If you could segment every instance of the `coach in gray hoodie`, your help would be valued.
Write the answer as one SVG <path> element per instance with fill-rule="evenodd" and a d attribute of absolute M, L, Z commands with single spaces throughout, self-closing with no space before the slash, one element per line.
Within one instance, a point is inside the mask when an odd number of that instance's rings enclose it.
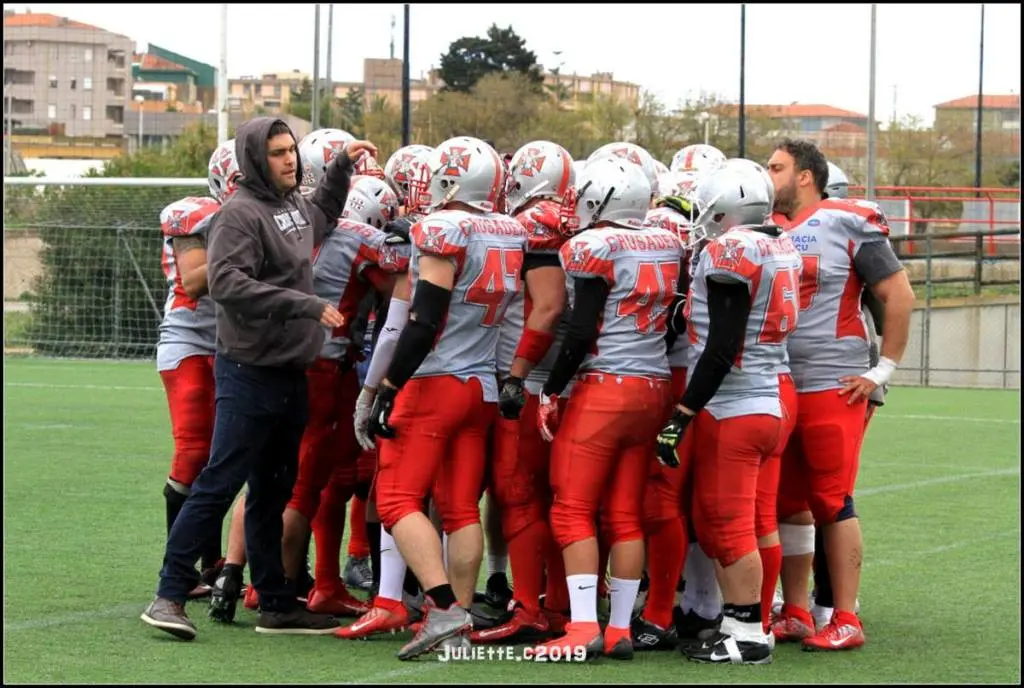
<path fill-rule="evenodd" d="M 217 307 L 216 408 L 210 460 L 193 485 L 168 537 L 157 596 L 142 615 L 144 622 L 186 640 L 193 640 L 197 631 L 183 609 L 188 593 L 199 582 L 195 565 L 210 530 L 218 528 L 242 486 L 248 481 L 245 526 L 251 581 L 260 596 L 261 613 L 256 632 L 276 634 L 332 633 L 337 624 L 332 617 L 309 613 L 297 603 L 295 583 L 285 579 L 282 558 L 282 513 L 289 500 L 297 473 L 299 444 L 307 421 L 307 391 L 305 370 L 322 348 L 325 327 L 339 327 L 344 321 L 333 305 L 322 302 L 313 294 L 312 251 L 336 225 L 345 205 L 354 163 L 364 152 L 377 155 L 371 142 L 354 141 L 329 165 L 325 177 L 308 200 L 298 193 L 302 167 L 295 138 L 285 121 L 260 116 L 244 123 L 236 133 L 236 154 L 243 177 L 235 194 L 218 211 L 209 229 L 208 278 L 210 294 Z M 234 603 L 232 599 L 230 614 L 219 614 L 219 621 L 233 619 Z"/>

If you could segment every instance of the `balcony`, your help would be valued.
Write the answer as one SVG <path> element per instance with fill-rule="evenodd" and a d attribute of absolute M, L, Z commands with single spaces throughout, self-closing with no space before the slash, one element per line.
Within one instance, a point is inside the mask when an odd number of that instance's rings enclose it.
<path fill-rule="evenodd" d="M 119 78 L 107 77 L 106 84 L 107 92 L 116 97 L 124 97 L 126 93 L 126 80 L 123 78 Z"/>
<path fill-rule="evenodd" d="M 34 115 L 34 100 L 12 98 L 11 102 L 12 110 L 12 114 L 17 115 L 27 115 L 31 116 Z"/>
<path fill-rule="evenodd" d="M 33 71 L 5 68 L 4 71 L 4 84 L 10 84 L 15 86 L 22 85 L 33 85 L 35 80 L 35 72 Z"/>
<path fill-rule="evenodd" d="M 123 125 L 125 109 L 123 106 L 107 106 L 105 110 L 105 115 L 107 120 L 114 123 L 114 124 Z"/>
<path fill-rule="evenodd" d="M 125 69 L 127 64 L 125 52 L 121 50 L 108 50 L 107 55 L 107 61 L 108 67 L 115 69 Z"/>

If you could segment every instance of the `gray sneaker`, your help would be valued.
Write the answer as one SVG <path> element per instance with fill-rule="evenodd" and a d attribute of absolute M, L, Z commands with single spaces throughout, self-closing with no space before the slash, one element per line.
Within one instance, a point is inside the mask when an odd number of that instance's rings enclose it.
<path fill-rule="evenodd" d="M 146 623 L 183 640 L 190 641 L 196 638 L 196 627 L 186 614 L 184 605 L 161 597 L 156 597 L 142 614 L 140 618 Z"/>
<path fill-rule="evenodd" d="M 325 635 L 334 633 L 339 627 L 338 621 L 332 616 L 323 614 L 313 614 L 301 606 L 287 612 L 280 612 L 262 611 L 255 629 L 259 633 L 274 635 Z"/>
<path fill-rule="evenodd" d="M 456 635 L 467 634 L 472 630 L 472 623 L 470 614 L 456 603 L 447 609 L 439 609 L 428 599 L 425 615 L 419 630 L 411 641 L 401 648 L 397 656 L 401 660 L 409 660 L 435 649 L 443 642 Z"/>
<path fill-rule="evenodd" d="M 368 557 L 357 558 L 349 556 L 344 570 L 343 577 L 344 583 L 350 588 L 368 591 L 372 588 L 373 582 L 373 577 Z"/>

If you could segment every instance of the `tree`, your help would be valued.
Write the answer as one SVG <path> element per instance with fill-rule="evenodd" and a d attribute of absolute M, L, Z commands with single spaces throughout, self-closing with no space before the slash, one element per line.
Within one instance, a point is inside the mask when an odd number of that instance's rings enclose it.
<path fill-rule="evenodd" d="M 444 90 L 468 94 L 484 75 L 495 72 L 519 72 L 527 77 L 538 89 L 544 81 L 534 53 L 526 49 L 525 40 L 519 37 L 510 26 L 504 30 L 499 28 L 493 23 L 487 32 L 487 37 L 463 37 L 451 43 L 448 51 L 440 57 L 440 75 L 445 84 Z"/>
<path fill-rule="evenodd" d="M 1015 187 L 1019 187 L 1021 179 L 1020 174 L 1020 163 L 1018 159 L 998 169 L 997 176 L 997 181 L 1001 186 L 1010 188 Z"/>
<path fill-rule="evenodd" d="M 390 105 L 384 96 L 377 95 L 374 99 L 365 115 L 365 137 L 374 142 L 378 149 L 378 160 L 382 167 L 392 153 L 401 146 L 401 112 L 400 108 Z"/>
<path fill-rule="evenodd" d="M 4 229 L 36 230 L 44 244 L 40 256 L 42 269 L 34 284 L 27 335 L 37 353 L 61 356 L 105 357 L 149 357 L 154 354 L 166 285 L 159 258 L 163 245 L 158 216 L 165 206 L 186 196 L 207 196 L 205 187 L 43 185 L 41 192 L 32 187 L 18 187 L 33 195 L 32 204 L 5 203 Z M 154 147 L 108 161 L 101 172 L 91 172 L 88 177 L 206 177 L 209 158 L 216 145 L 216 130 L 202 125 L 185 131 L 164 154 Z"/>

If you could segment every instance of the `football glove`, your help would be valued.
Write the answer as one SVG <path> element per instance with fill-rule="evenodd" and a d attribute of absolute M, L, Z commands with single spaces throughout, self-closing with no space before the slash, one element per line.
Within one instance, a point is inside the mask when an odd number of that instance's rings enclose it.
<path fill-rule="evenodd" d="M 503 379 L 499 395 L 498 405 L 501 416 L 506 419 L 513 420 L 518 420 L 522 410 L 526 402 L 522 379 L 514 376 L 510 376 Z"/>
<path fill-rule="evenodd" d="M 368 421 L 367 434 L 370 440 L 377 436 L 389 439 L 393 439 L 396 435 L 395 430 L 389 423 L 390 415 L 393 409 L 398 390 L 388 386 L 381 385 L 374 400 Z"/>
<path fill-rule="evenodd" d="M 678 448 L 693 417 L 684 413 L 676 408 L 671 419 L 665 425 L 657 437 L 657 457 L 660 463 L 669 468 L 675 468 L 679 466 L 680 462 L 678 454 Z"/>

